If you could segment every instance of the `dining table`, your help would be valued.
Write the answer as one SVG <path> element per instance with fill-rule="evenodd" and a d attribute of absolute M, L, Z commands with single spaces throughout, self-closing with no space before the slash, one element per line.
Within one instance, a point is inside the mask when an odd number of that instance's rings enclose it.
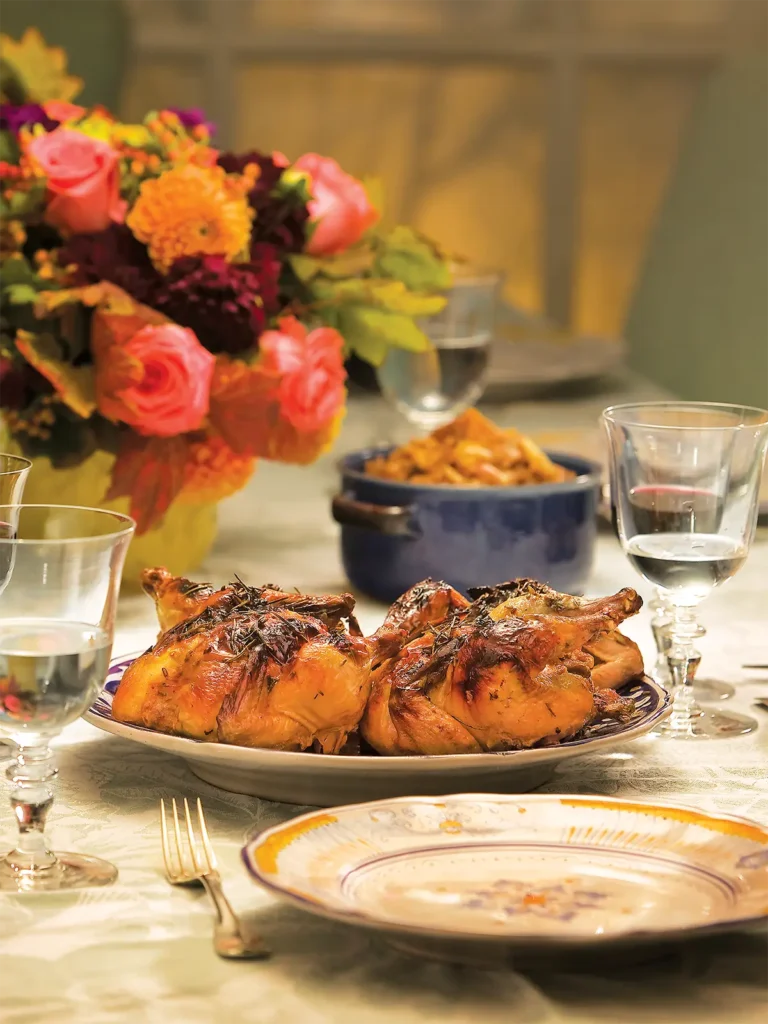
<path fill-rule="evenodd" d="M 400 952 L 375 932 L 323 919 L 280 901 L 248 878 L 239 854 L 247 837 L 308 809 L 230 793 L 198 781 L 181 758 L 110 735 L 80 719 L 55 741 L 59 773 L 48 832 L 54 846 L 102 856 L 119 867 L 118 882 L 108 887 L 44 895 L 0 895 L 0 1023 L 5 1024 L 443 1024 L 742 1024 L 768 1020 L 768 931 L 739 931 L 615 953 L 607 946 L 576 961 L 553 954 L 530 962 L 456 964 Z M 726 705 L 759 719 L 757 731 L 728 739 L 685 741 L 644 737 L 604 753 L 588 754 L 562 763 L 541 792 L 595 794 L 677 804 L 746 817 L 768 826 L 768 714 L 753 703 L 768 694 L 768 672 L 741 666 L 768 661 L 768 530 L 759 529 L 745 567 L 702 606 L 701 675 L 733 683 L 736 692 Z M 377 394 L 355 394 L 335 449 L 308 468 L 262 462 L 246 488 L 220 506 L 218 541 L 194 578 L 223 583 L 236 573 L 248 584 L 269 582 L 314 593 L 347 590 L 329 503 L 337 485 L 336 460 L 341 453 L 381 440 L 403 440 L 412 430 Z M 159 826 L 160 799 L 201 797 L 229 900 L 272 949 L 270 960 L 225 962 L 213 953 L 211 907 L 202 891 L 172 888 L 164 878 Z M 563 388 L 556 397 L 518 398 L 483 410 L 503 425 L 514 425 L 558 448 L 599 451 L 599 413 L 607 404 L 663 397 L 656 387 L 624 371 L 598 389 Z M 632 585 L 648 600 L 651 589 L 634 573 L 609 527 L 600 530 L 588 593 L 607 594 Z M 140 591 L 123 590 L 113 654 L 146 650 L 158 632 L 154 606 Z M 652 668 L 656 657 L 646 608 L 626 626 Z M 381 623 L 385 607 L 357 594 L 359 618 L 366 632 Z M 0 800 L 0 845 L 12 840 L 16 826 L 7 800 Z"/>

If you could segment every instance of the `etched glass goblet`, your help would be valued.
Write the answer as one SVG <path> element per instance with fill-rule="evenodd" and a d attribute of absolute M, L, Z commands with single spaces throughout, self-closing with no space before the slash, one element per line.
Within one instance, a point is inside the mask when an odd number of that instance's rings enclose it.
<path fill-rule="evenodd" d="M 91 705 L 105 679 L 110 659 L 119 588 L 124 560 L 136 524 L 127 516 L 102 510 L 68 506 L 0 505 L 0 521 L 14 524 L 11 536 L 0 536 L 0 563 L 8 567 L 5 591 L 0 596 L 0 736 L 16 744 L 16 754 L 6 774 L 11 784 L 10 803 L 19 829 L 16 847 L 0 858 L 0 890 L 31 892 L 58 890 L 108 884 L 116 878 L 117 870 L 105 861 L 81 854 L 52 852 L 44 834 L 45 821 L 53 802 L 52 783 L 57 773 L 49 742 Z"/>
<path fill-rule="evenodd" d="M 674 702 L 672 716 L 657 729 L 657 734 L 681 739 L 724 737 L 752 731 L 758 726 L 754 719 L 728 711 L 702 709 L 696 701 L 693 684 L 699 657 L 694 641 L 703 633 L 696 619 L 697 607 L 713 590 L 734 575 L 745 562 L 756 528 L 759 490 L 768 437 L 768 412 L 760 409 L 713 403 L 663 402 L 611 407 L 602 414 L 608 437 L 617 526 L 620 541 L 631 563 L 644 578 L 661 589 L 670 608 L 668 663 Z"/>

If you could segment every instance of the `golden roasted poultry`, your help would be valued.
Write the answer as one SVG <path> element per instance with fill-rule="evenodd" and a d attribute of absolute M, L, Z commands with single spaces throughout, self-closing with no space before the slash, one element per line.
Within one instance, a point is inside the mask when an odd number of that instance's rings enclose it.
<path fill-rule="evenodd" d="M 512 749 L 565 741 L 600 714 L 626 716 L 632 704 L 611 689 L 642 673 L 642 659 L 636 646 L 616 629 L 623 619 L 637 611 L 642 601 L 632 589 L 592 602 L 559 593 L 527 579 L 472 591 L 470 601 L 445 583 L 425 579 L 393 603 L 381 628 L 366 640 L 354 616 L 354 599 L 350 594 L 315 596 L 286 592 L 274 586 L 250 587 L 238 580 L 219 589 L 176 577 L 161 568 L 144 571 L 143 587 L 154 598 L 162 632 L 156 644 L 127 669 L 111 707 L 116 720 L 204 740 L 278 749 L 340 753 L 350 737 L 358 744 L 360 735 L 378 754 L 440 754 Z"/>
<path fill-rule="evenodd" d="M 250 588 L 238 581 L 218 591 L 171 578 L 161 569 L 145 574 L 145 586 L 154 588 L 161 623 L 176 622 L 159 637 L 158 643 L 127 668 L 112 702 L 114 719 L 204 740 L 287 750 L 316 749 L 325 753 L 338 753 L 359 722 L 370 691 L 371 650 L 352 615 L 354 601 L 350 595 L 319 597 L 285 593 L 274 588 Z"/>
<path fill-rule="evenodd" d="M 524 619 L 534 615 L 555 615 L 573 616 L 589 604 L 584 599 L 557 592 L 545 585 L 529 579 L 519 579 L 490 588 L 477 588 L 470 591 L 471 596 L 489 610 L 492 618 L 497 618 L 508 613 Z M 591 672 L 591 679 L 597 689 L 609 688 L 614 689 L 641 675 L 644 670 L 643 658 L 637 644 L 617 629 L 603 631 L 592 638 L 583 648 L 592 658 L 594 663 Z"/>
<path fill-rule="evenodd" d="M 274 586 L 248 587 L 238 580 L 219 589 L 208 583 L 196 583 L 182 577 L 175 577 L 164 568 L 144 569 L 142 576 L 142 587 L 154 601 L 162 633 L 183 621 L 198 615 L 208 607 L 216 607 L 228 612 L 233 612 L 248 605 L 268 606 L 272 609 L 287 608 L 301 613 L 304 609 L 325 619 L 331 618 L 335 627 L 341 619 L 346 619 L 351 633 L 360 637 L 361 631 L 353 613 L 355 599 L 351 594 L 316 596 L 303 595 L 297 592 L 285 592 Z"/>
<path fill-rule="evenodd" d="M 400 599 L 374 638 L 373 686 L 361 725 L 362 736 L 379 754 L 445 754 L 517 749 L 543 743 L 556 743 L 573 736 L 600 713 L 626 717 L 633 705 L 609 689 L 597 690 L 591 677 L 595 662 L 588 648 L 607 635 L 611 636 L 622 621 L 639 610 L 642 600 L 629 588 L 613 596 L 588 603 L 524 580 L 474 592 L 471 605 L 444 584 L 423 581 Z M 394 638 L 400 633 L 399 650 Z"/>

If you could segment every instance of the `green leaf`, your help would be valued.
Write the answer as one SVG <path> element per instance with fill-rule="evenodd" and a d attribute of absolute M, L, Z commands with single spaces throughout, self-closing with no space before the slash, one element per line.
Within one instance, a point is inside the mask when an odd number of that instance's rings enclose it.
<path fill-rule="evenodd" d="M 9 131 L 2 131 L 0 134 L 0 162 L 10 163 L 15 165 L 18 161 L 19 155 L 19 149 L 14 135 Z"/>
<path fill-rule="evenodd" d="M 350 348 L 361 358 L 375 366 L 381 365 L 389 347 L 395 346 L 414 351 L 427 351 L 430 347 L 430 341 L 409 316 L 361 305 L 353 305 L 339 310 L 339 329 Z"/>
<path fill-rule="evenodd" d="M 437 314 L 445 307 L 447 300 L 444 295 L 434 294 L 428 294 L 410 291 L 401 280 L 371 280 L 371 292 L 375 300 L 375 304 L 391 311 L 404 314 L 411 317 L 427 317 Z"/>
<path fill-rule="evenodd" d="M 451 275 L 447 264 L 440 256 L 432 244 L 408 227 L 398 226 L 383 238 L 384 248 L 379 254 L 376 267 L 381 275 L 400 280 L 411 289 L 417 291 L 441 290 L 450 287 Z"/>
<path fill-rule="evenodd" d="M 35 302 L 38 292 L 34 285 L 18 283 L 20 284 L 10 284 L 4 290 L 4 298 L 9 304 L 16 305 L 21 305 Z"/>
<path fill-rule="evenodd" d="M 444 308 L 446 301 L 445 296 L 420 293 L 409 291 L 402 282 L 388 278 L 350 278 L 343 280 L 329 280 L 325 278 L 316 278 L 311 285 L 312 290 L 316 297 L 324 302 L 342 305 L 353 304 L 376 307 L 390 312 L 403 314 L 410 317 L 425 317 L 434 315 Z"/>
<path fill-rule="evenodd" d="M 288 257 L 292 268 L 299 280 L 305 283 L 309 282 L 320 273 L 320 262 L 317 258 L 304 254 L 295 254 Z"/>
<path fill-rule="evenodd" d="M 29 285 L 37 291 L 40 287 L 40 280 L 26 258 L 20 255 L 5 260 L 0 271 L 0 278 L 4 290 L 14 285 Z"/>
<path fill-rule="evenodd" d="M 94 373 L 92 366 L 72 366 L 65 358 L 59 343 L 52 335 L 46 333 L 36 334 L 25 331 L 18 331 L 16 337 L 16 349 L 28 362 L 52 384 L 60 400 L 77 415 L 85 419 L 91 416 L 96 409 Z"/>
<path fill-rule="evenodd" d="M 374 261 L 374 254 L 368 246 L 362 245 L 357 245 L 338 255 L 318 257 L 305 254 L 297 254 L 291 257 L 290 261 L 296 275 L 305 283 L 310 281 L 321 274 L 332 279 L 352 278 L 365 273 L 372 268 Z"/>

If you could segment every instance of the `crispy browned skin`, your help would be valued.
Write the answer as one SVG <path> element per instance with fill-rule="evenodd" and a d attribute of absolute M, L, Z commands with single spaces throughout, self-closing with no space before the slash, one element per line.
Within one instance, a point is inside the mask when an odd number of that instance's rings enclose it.
<path fill-rule="evenodd" d="M 482 588 L 472 591 L 477 603 L 488 609 L 492 619 L 512 614 L 524 619 L 534 615 L 553 615 L 565 617 L 580 614 L 587 603 L 584 599 L 556 592 L 544 584 L 527 579 L 520 579 L 492 588 Z M 585 644 L 584 649 L 594 660 L 591 676 L 594 686 L 598 689 L 619 687 L 644 674 L 644 665 L 642 655 L 636 643 L 616 629 L 599 634 Z"/>
<path fill-rule="evenodd" d="M 643 657 L 637 644 L 618 630 L 607 633 L 600 634 L 585 645 L 585 649 L 594 659 L 595 663 L 591 673 L 593 683 L 597 689 L 615 689 L 642 675 L 644 671 Z"/>
<path fill-rule="evenodd" d="M 163 633 L 180 622 L 197 615 L 210 605 L 228 601 L 231 596 L 231 587 L 217 589 L 208 583 L 196 583 L 182 577 L 174 577 L 164 567 L 146 568 L 142 573 L 142 585 L 144 590 L 155 602 L 160 628 Z"/>
<path fill-rule="evenodd" d="M 212 603 L 197 616 L 182 621 L 162 635 L 154 647 L 128 668 L 113 699 L 113 716 L 118 720 L 199 739 L 286 750 L 303 750 L 313 746 L 326 753 L 336 753 L 359 723 L 370 691 L 371 652 L 366 640 L 347 631 L 340 622 L 351 614 L 344 597 L 316 598 L 291 594 L 294 605 L 302 604 L 301 612 L 253 595 L 233 611 L 226 601 Z"/>
<path fill-rule="evenodd" d="M 426 582 L 399 600 L 397 616 L 402 623 L 410 593 L 421 607 L 418 618 L 426 625 L 406 642 L 399 653 L 381 652 L 374 666 L 372 692 L 360 727 L 364 737 L 380 754 L 443 754 L 524 748 L 539 743 L 558 742 L 577 733 L 599 713 L 623 715 L 631 711 L 631 703 L 608 691 L 597 700 L 590 674 L 594 658 L 584 650 L 595 636 L 614 630 L 621 621 L 638 610 L 642 601 L 632 589 L 594 602 L 585 602 L 548 592 L 563 601 L 551 601 L 543 612 L 533 608 L 545 595 L 528 593 L 513 584 L 479 592 L 474 603 L 448 602 L 442 585 L 432 585 L 426 603 L 423 599 Z M 438 602 L 451 607 L 449 614 L 439 619 Z M 516 614 L 510 599 L 517 597 L 525 616 Z"/>
<path fill-rule="evenodd" d="M 343 620 L 347 621 L 351 634 L 362 635 L 353 613 L 355 602 L 351 594 L 312 596 L 294 592 L 286 592 L 270 584 L 260 587 L 248 587 L 238 579 L 217 590 L 211 583 L 197 583 L 182 577 L 173 577 L 163 566 L 143 570 L 142 577 L 143 590 L 154 599 L 161 631 L 164 632 L 181 622 L 196 616 L 209 607 L 216 607 L 223 612 L 283 608 L 300 612 L 310 608 L 329 625 L 336 626 Z"/>

